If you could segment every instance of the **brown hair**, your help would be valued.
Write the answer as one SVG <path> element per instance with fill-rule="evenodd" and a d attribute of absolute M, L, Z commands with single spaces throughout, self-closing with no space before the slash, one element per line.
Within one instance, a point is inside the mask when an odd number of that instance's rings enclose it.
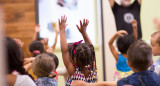
<path fill-rule="evenodd" d="M 151 37 L 153 37 L 158 34 L 160 34 L 160 31 L 158 31 L 153 33 L 152 33 Z M 157 37 L 156 41 L 159 45 L 160 47 L 160 35 L 158 35 L 158 39 Z"/>
<path fill-rule="evenodd" d="M 128 61 L 132 66 L 134 68 L 139 71 L 144 71 L 148 69 L 152 62 L 152 51 L 151 47 L 144 42 L 139 40 L 140 41 L 137 41 L 130 46 L 127 54 L 128 55 L 127 58 L 128 56 Z"/>
<path fill-rule="evenodd" d="M 37 58 L 33 61 L 32 66 L 33 71 L 37 77 L 49 77 L 49 76 L 55 69 L 55 64 L 53 60 L 49 55 L 45 54 L 41 54 L 35 57 Z"/>

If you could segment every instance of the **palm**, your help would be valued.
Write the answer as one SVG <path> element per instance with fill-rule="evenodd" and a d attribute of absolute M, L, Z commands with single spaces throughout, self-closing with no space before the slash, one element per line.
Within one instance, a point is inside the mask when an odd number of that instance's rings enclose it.
<path fill-rule="evenodd" d="M 88 25 L 89 21 L 86 19 L 84 19 L 82 24 L 82 21 L 80 21 L 80 26 L 76 25 L 79 31 L 82 33 L 86 32 L 86 29 Z"/>

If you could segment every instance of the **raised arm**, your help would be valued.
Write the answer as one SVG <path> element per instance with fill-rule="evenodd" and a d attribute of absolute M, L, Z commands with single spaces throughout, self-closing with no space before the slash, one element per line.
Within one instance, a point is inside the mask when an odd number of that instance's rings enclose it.
<path fill-rule="evenodd" d="M 75 72 L 75 69 L 70 56 L 69 54 L 67 42 L 66 38 L 66 34 L 65 29 L 67 25 L 66 23 L 67 19 L 67 17 L 63 16 L 62 15 L 61 20 L 59 18 L 59 22 L 60 36 L 60 42 L 62 55 L 64 64 L 70 76 Z"/>
<path fill-rule="evenodd" d="M 87 83 L 83 81 L 72 81 L 71 86 L 117 86 L 117 82 L 115 81 L 109 81 L 105 82 L 91 83 Z"/>
<path fill-rule="evenodd" d="M 86 31 L 87 27 L 89 23 L 90 22 L 86 19 L 84 19 L 83 22 L 83 24 L 81 20 L 80 21 L 80 26 L 76 25 L 79 31 L 82 35 L 85 41 L 85 43 L 91 44 L 92 46 L 92 43 Z"/>
<path fill-rule="evenodd" d="M 137 29 L 138 29 L 137 25 L 137 21 L 135 20 L 130 21 L 132 22 L 133 32 L 133 34 L 136 41 L 138 37 Z"/>
<path fill-rule="evenodd" d="M 35 27 L 35 31 L 33 36 L 32 41 L 35 41 L 39 32 L 40 32 L 40 28 L 39 30 L 40 26 L 37 24 Z"/>
<path fill-rule="evenodd" d="M 56 34 L 55 41 L 52 47 L 53 51 L 54 51 L 56 46 L 58 37 L 59 30 L 56 26 L 55 30 L 56 28 Z"/>
<path fill-rule="evenodd" d="M 119 31 L 115 34 L 114 35 L 110 40 L 109 43 L 109 47 L 111 51 L 111 52 L 113 55 L 117 63 L 118 59 L 118 55 L 119 55 L 115 48 L 113 44 L 114 40 L 118 37 L 116 36 L 123 36 L 123 34 L 128 34 L 126 31 L 122 30 Z"/>
<path fill-rule="evenodd" d="M 141 6 L 142 1 L 143 0 L 138 0 L 138 2 Z"/>
<path fill-rule="evenodd" d="M 110 4 L 111 7 L 113 7 L 115 2 L 114 0 L 108 0 Z"/>

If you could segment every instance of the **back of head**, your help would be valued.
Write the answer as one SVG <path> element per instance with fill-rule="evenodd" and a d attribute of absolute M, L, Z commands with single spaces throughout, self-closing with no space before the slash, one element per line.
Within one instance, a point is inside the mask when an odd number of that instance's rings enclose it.
<path fill-rule="evenodd" d="M 9 37 L 5 37 L 4 40 L 6 49 L 5 47 L 6 51 L 6 53 L 8 65 L 8 73 L 11 73 L 16 70 L 18 72 L 21 74 L 26 74 L 25 69 L 24 70 L 23 66 L 24 52 L 23 51 L 19 46 L 13 39 Z"/>
<path fill-rule="evenodd" d="M 32 66 L 33 71 L 38 78 L 43 77 L 49 77 L 50 73 L 51 75 L 55 69 L 55 64 L 53 60 L 49 55 L 45 54 L 39 54 L 41 55 L 37 55 L 35 60 L 33 61 Z"/>
<path fill-rule="evenodd" d="M 121 54 L 126 54 L 128 49 L 131 44 L 135 42 L 135 39 L 133 35 L 123 35 L 123 36 L 118 38 L 117 41 L 117 45 L 118 49 Z"/>
<path fill-rule="evenodd" d="M 55 54 L 47 52 L 46 54 L 48 55 L 54 60 L 55 64 L 55 68 L 56 70 L 59 64 L 59 61 L 57 56 Z"/>
<path fill-rule="evenodd" d="M 34 57 L 41 53 L 42 53 L 46 50 L 44 50 L 44 46 L 43 43 L 42 43 L 39 41 L 32 41 L 29 46 L 29 51 L 32 53 Z"/>
<path fill-rule="evenodd" d="M 151 47 L 144 42 L 142 41 L 136 41 L 136 42 L 132 44 L 129 48 L 127 55 L 128 55 L 128 61 L 132 66 L 133 68 L 139 71 L 143 71 L 147 70 L 152 63 L 152 51 Z"/>
<path fill-rule="evenodd" d="M 71 56 L 73 61 L 76 60 L 76 62 L 77 66 L 81 69 L 79 70 L 83 70 L 83 68 L 87 66 L 88 67 L 89 65 L 89 69 L 90 67 L 93 71 L 94 67 L 94 65 L 95 59 L 96 61 L 94 47 L 93 46 L 86 43 L 82 43 L 74 46 L 73 47 L 71 51 Z"/>

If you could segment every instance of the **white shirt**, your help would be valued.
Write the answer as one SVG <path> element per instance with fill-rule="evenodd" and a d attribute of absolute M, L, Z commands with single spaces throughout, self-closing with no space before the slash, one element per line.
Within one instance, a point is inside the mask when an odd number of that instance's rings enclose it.
<path fill-rule="evenodd" d="M 33 80 L 27 75 L 17 75 L 17 78 L 15 83 L 14 86 L 36 86 Z"/>

